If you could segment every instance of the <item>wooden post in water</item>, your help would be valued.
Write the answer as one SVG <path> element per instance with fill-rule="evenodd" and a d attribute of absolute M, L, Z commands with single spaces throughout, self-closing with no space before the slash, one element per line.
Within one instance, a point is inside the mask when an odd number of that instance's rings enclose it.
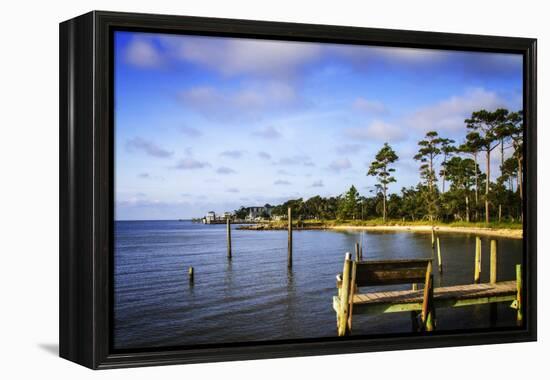
<path fill-rule="evenodd" d="M 516 296 L 517 318 L 517 324 L 518 326 L 522 326 L 523 317 L 522 304 L 522 275 L 521 264 L 517 264 L 519 265 L 516 265 L 516 289 L 517 293 Z"/>
<path fill-rule="evenodd" d="M 435 246 L 435 233 L 434 228 L 432 225 L 431 236 L 431 242 L 432 250 Z"/>
<path fill-rule="evenodd" d="M 481 265 L 481 239 L 478 235 L 476 238 L 475 263 L 474 264 L 474 283 L 479 283 L 480 281 Z"/>
<path fill-rule="evenodd" d="M 498 244 L 497 246 L 497 241 L 493 239 L 493 240 L 490 241 L 490 283 L 494 285 L 497 281 L 497 250 Z"/>
<path fill-rule="evenodd" d="M 439 236 L 436 237 L 437 245 L 438 265 L 438 269 L 439 273 L 442 273 L 443 269 L 442 264 L 441 251 L 440 244 L 440 240 Z"/>
<path fill-rule="evenodd" d="M 188 272 L 189 277 L 189 281 L 192 285 L 194 282 L 194 269 L 191 265 L 191 267 L 189 267 Z"/>
<path fill-rule="evenodd" d="M 345 260 L 343 269 L 342 280 L 342 284 L 338 317 L 338 336 L 344 336 L 346 333 L 348 324 L 349 302 L 350 283 L 351 261 L 351 255 L 348 251 L 345 256 Z"/>
<path fill-rule="evenodd" d="M 426 278 L 423 293 L 423 302 L 422 307 L 421 316 L 423 327 L 426 331 L 433 331 L 434 327 L 433 312 L 433 282 L 432 265 L 431 260 L 428 264 L 426 272 Z"/>
<path fill-rule="evenodd" d="M 227 220 L 227 256 L 230 260 L 232 257 L 232 252 L 231 233 L 231 222 L 229 218 Z"/>
<path fill-rule="evenodd" d="M 360 253 L 360 249 L 359 244 L 357 241 L 355 244 L 355 260 L 357 261 L 361 261 Z"/>
<path fill-rule="evenodd" d="M 292 211 L 291 207 L 288 207 L 288 253 L 287 264 L 288 268 L 292 268 L 292 249 L 293 251 L 292 242 Z"/>
<path fill-rule="evenodd" d="M 418 312 L 416 311 L 411 311 L 410 315 L 411 319 L 412 327 L 413 332 L 418 332 L 418 327 L 419 329 L 418 322 Z M 418 285 L 415 283 L 412 284 L 412 289 L 413 291 L 417 291 L 418 289 Z"/>

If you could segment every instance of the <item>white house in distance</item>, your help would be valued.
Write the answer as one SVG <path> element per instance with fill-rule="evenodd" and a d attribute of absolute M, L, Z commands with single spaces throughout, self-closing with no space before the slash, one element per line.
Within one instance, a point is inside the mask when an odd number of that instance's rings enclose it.
<path fill-rule="evenodd" d="M 268 204 L 264 205 L 266 206 L 258 206 L 248 207 L 246 208 L 248 213 L 246 219 L 251 220 L 252 220 L 263 217 L 265 215 L 271 217 L 271 214 L 273 207 Z"/>

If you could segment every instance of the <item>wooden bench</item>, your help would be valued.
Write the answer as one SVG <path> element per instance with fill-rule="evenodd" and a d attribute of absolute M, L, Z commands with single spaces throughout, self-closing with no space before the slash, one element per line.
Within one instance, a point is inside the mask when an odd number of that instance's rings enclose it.
<path fill-rule="evenodd" d="M 377 314 L 395 312 L 410 312 L 415 329 L 431 331 L 435 328 L 435 309 L 443 307 L 456 307 L 503 302 L 511 302 L 511 307 L 516 309 L 518 324 L 522 322 L 521 303 L 521 265 L 516 266 L 516 281 L 509 281 L 442 287 L 433 289 L 432 259 L 387 260 L 377 261 L 352 261 L 349 252 L 346 257 L 342 274 L 337 276 L 338 296 L 333 297 L 333 307 L 337 315 L 338 336 L 342 336 L 351 332 L 353 314 Z M 369 286 L 385 286 L 397 284 L 412 284 L 412 290 L 401 290 L 360 293 L 359 288 Z M 423 289 L 418 289 L 418 283 L 424 283 Z M 420 324 L 418 324 L 418 313 L 420 313 Z"/>

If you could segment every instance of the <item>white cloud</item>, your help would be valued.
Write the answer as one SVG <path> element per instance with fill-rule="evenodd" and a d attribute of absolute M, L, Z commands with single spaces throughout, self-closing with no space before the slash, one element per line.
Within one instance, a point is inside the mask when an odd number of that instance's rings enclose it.
<path fill-rule="evenodd" d="M 316 180 L 318 181 L 314 181 L 311 185 L 311 187 L 324 187 L 324 184 L 322 180 Z"/>
<path fill-rule="evenodd" d="M 282 134 L 275 127 L 271 126 L 267 126 L 252 132 L 253 137 L 254 136 L 259 137 L 270 140 L 275 139 L 282 137 Z"/>
<path fill-rule="evenodd" d="M 221 166 L 223 167 L 220 167 L 215 171 L 219 174 L 231 174 L 236 173 L 236 171 L 230 168 Z"/>
<path fill-rule="evenodd" d="M 283 180 L 276 180 L 274 183 L 274 185 L 290 185 L 291 183 L 289 181 Z"/>
<path fill-rule="evenodd" d="M 353 103 L 354 109 L 369 113 L 379 114 L 383 114 L 388 111 L 386 107 L 382 102 L 374 100 L 369 100 L 362 97 L 358 97 Z"/>
<path fill-rule="evenodd" d="M 310 157 L 306 155 L 295 155 L 293 156 L 289 156 L 280 158 L 275 164 L 277 165 L 290 166 L 300 165 L 307 166 L 315 166 Z"/>
<path fill-rule="evenodd" d="M 268 77 L 287 77 L 294 74 L 305 64 L 316 59 L 321 53 L 321 46 L 309 43 L 230 38 L 232 39 L 225 39 L 206 37 L 182 36 L 163 36 L 160 41 L 173 53 L 175 58 L 203 66 L 227 76 L 248 75 L 254 75 Z"/>
<path fill-rule="evenodd" d="M 389 142 L 397 142 L 407 138 L 404 130 L 392 124 L 387 123 L 380 120 L 375 120 L 366 127 L 349 128 L 343 131 L 348 138 L 371 141 L 370 140 Z"/>
<path fill-rule="evenodd" d="M 225 192 L 232 193 L 239 193 L 239 189 L 235 188 L 229 188 L 225 190 L 227 191 Z"/>
<path fill-rule="evenodd" d="M 352 165 L 349 159 L 345 158 L 341 158 L 343 159 L 337 159 L 333 161 L 329 164 L 328 169 L 334 172 L 338 173 L 344 170 L 351 169 Z"/>
<path fill-rule="evenodd" d="M 240 150 L 230 150 L 220 153 L 220 156 L 227 157 L 235 159 L 238 159 L 242 157 L 245 152 L 246 151 Z"/>
<path fill-rule="evenodd" d="M 259 153 L 258 151 L 258 156 L 263 159 L 268 160 L 269 160 L 271 159 L 271 155 L 268 153 L 261 151 Z"/>
<path fill-rule="evenodd" d="M 163 148 L 150 141 L 144 139 L 139 137 L 136 137 L 127 141 L 126 145 L 126 149 L 131 152 L 140 151 L 144 152 L 149 155 L 154 157 L 161 158 L 168 158 L 172 156 L 173 152 Z"/>
<path fill-rule="evenodd" d="M 335 151 L 340 154 L 350 154 L 357 153 L 364 149 L 365 147 L 364 145 L 358 144 L 342 144 L 344 145 L 340 145 L 335 148 Z"/>
<path fill-rule="evenodd" d="M 206 118 L 225 122 L 239 120 L 261 119 L 269 112 L 286 112 L 306 106 L 306 102 L 297 95 L 293 87 L 285 83 L 272 81 L 273 82 L 262 82 L 250 83 L 237 90 L 223 90 L 210 86 L 196 86 L 180 92 L 178 96 L 183 105 L 192 109 Z"/>
<path fill-rule="evenodd" d="M 184 126 L 184 127 L 179 128 L 180 132 L 189 137 L 198 137 L 202 135 L 202 132 L 197 129 L 192 127 L 188 127 Z"/>
<path fill-rule="evenodd" d="M 135 37 L 129 43 L 124 53 L 125 62 L 141 68 L 156 68 L 163 65 L 163 60 L 161 55 L 155 47 L 152 40 L 143 38 Z"/>
<path fill-rule="evenodd" d="M 506 102 L 494 92 L 488 91 L 482 88 L 474 88 L 469 90 L 463 95 L 450 97 L 435 104 L 421 108 L 416 111 L 406 119 L 407 124 L 422 131 L 436 130 L 439 131 L 457 131 L 465 128 L 464 120 L 471 115 L 472 112 L 482 109 L 493 110 L 499 107 L 506 107 Z"/>
<path fill-rule="evenodd" d="M 206 162 L 202 161 L 199 161 L 189 157 L 182 159 L 176 164 L 174 168 L 176 169 L 185 170 L 200 169 L 205 168 L 210 166 L 210 164 Z"/>

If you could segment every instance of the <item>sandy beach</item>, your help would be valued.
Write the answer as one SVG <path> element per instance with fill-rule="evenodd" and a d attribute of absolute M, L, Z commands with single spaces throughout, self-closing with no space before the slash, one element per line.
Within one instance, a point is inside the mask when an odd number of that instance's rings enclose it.
<path fill-rule="evenodd" d="M 440 226 L 436 226 L 435 231 L 442 232 L 474 234 L 489 236 L 493 236 L 518 239 L 522 239 L 523 235 L 523 231 L 520 229 L 497 229 L 474 227 L 462 227 Z M 427 226 L 348 226 L 342 225 L 340 226 L 335 226 L 329 227 L 326 229 L 343 230 L 353 230 L 376 231 L 384 232 L 383 231 L 427 233 L 431 232 L 431 226 L 425 225 Z"/>

